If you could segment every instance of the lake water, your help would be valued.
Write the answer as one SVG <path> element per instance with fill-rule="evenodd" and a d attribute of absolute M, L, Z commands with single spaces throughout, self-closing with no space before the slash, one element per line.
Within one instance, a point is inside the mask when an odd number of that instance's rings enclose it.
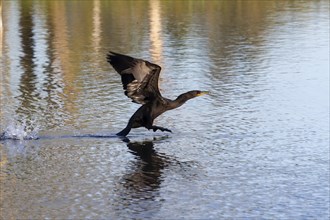
<path fill-rule="evenodd" d="M 240 217 L 274 219 L 329 219 L 329 1 L 98 1 L 1 1 L 1 35 L 0 128 L 7 140 L 0 140 L 0 214 L 2 219 L 84 219 L 236 219 Z M 209 95 L 190 100 L 183 106 L 159 117 L 155 124 L 169 128 L 173 133 L 152 132 L 143 128 L 133 129 L 125 141 L 113 135 L 125 127 L 129 118 L 139 106 L 131 102 L 123 93 L 119 76 L 106 61 L 106 53 L 110 50 L 149 60 L 162 66 L 160 85 L 162 95 L 172 99 L 185 91 L 197 89 L 210 91 Z"/>

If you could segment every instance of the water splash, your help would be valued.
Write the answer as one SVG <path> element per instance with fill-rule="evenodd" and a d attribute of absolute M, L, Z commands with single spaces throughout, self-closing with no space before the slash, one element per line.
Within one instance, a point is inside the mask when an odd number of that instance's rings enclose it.
<path fill-rule="evenodd" d="M 27 140 L 38 139 L 38 133 L 40 129 L 40 127 L 32 120 L 24 120 L 21 122 L 16 121 L 14 122 L 10 122 L 8 126 L 0 133 L 0 140 L 4 140 L 8 139 L 15 140 Z"/>

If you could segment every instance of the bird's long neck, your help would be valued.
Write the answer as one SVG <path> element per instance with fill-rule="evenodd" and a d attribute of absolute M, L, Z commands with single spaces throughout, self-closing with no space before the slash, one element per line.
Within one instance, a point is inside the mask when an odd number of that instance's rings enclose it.
<path fill-rule="evenodd" d="M 180 95 L 174 100 L 172 101 L 170 105 L 170 109 L 178 108 L 179 107 L 184 104 L 184 103 L 190 99 L 194 98 L 195 97 L 192 93 L 192 91 L 191 91 L 184 93 Z"/>

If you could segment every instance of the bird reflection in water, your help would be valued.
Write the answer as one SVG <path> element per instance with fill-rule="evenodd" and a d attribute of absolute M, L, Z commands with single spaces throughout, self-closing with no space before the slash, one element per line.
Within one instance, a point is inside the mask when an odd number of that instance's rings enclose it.
<path fill-rule="evenodd" d="M 127 172 L 121 179 L 120 183 L 121 185 L 118 189 L 117 194 L 121 201 L 116 204 L 121 205 L 116 210 L 118 215 L 123 217 L 124 216 L 128 218 L 141 218 L 153 216 L 159 212 L 162 202 L 159 190 L 164 179 L 163 174 L 164 174 L 163 170 L 171 164 L 177 162 L 165 155 L 159 154 L 154 148 L 154 140 L 151 140 L 139 142 L 131 142 L 127 137 L 122 141 L 126 142 L 130 153 L 131 153 L 135 156 L 135 160 L 133 160 L 128 167 Z"/>
<path fill-rule="evenodd" d="M 134 162 L 135 172 L 130 174 L 125 177 L 126 183 L 128 187 L 133 187 L 136 189 L 154 189 L 158 188 L 161 182 L 161 177 L 162 171 L 165 167 L 171 163 L 171 160 L 167 157 L 156 152 L 154 148 L 154 144 L 151 140 L 139 142 L 131 142 L 126 137 L 125 141 L 127 144 L 128 149 L 129 147 L 129 152 L 136 156 L 136 161 Z"/>

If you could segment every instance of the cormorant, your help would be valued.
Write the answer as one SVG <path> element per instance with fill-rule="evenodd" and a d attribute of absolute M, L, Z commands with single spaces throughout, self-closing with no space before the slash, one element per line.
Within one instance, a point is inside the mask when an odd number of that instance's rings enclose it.
<path fill-rule="evenodd" d="M 205 91 L 193 90 L 180 95 L 174 100 L 172 100 L 162 97 L 158 87 L 158 81 L 161 68 L 160 66 L 147 61 L 146 60 L 138 59 L 125 55 L 113 52 L 110 51 L 107 56 L 107 60 L 120 75 L 124 90 L 127 97 L 131 98 L 134 103 L 143 104 L 130 118 L 126 127 L 116 135 L 121 136 L 126 136 L 132 128 L 144 127 L 148 129 L 148 130 L 153 129 L 153 131 L 159 130 L 163 131 L 172 132 L 168 129 L 163 127 L 153 125 L 153 120 L 166 111 L 181 107 L 187 100 L 209 93 Z"/>

